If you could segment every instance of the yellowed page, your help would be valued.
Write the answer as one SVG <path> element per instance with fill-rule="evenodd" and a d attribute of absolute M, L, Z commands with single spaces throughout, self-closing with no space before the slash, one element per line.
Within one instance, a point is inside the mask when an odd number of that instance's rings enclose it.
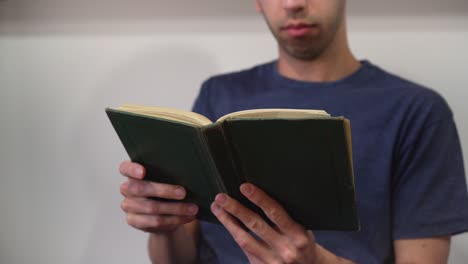
<path fill-rule="evenodd" d="M 222 121 L 227 119 L 244 118 L 282 118 L 289 119 L 312 118 L 327 118 L 331 117 L 326 111 L 320 110 L 296 109 L 277 109 L 271 108 L 273 109 L 257 109 L 240 111 L 231 113 L 221 117 L 216 121 Z"/>
<path fill-rule="evenodd" d="M 213 123 L 209 119 L 204 116 L 197 113 L 177 109 L 146 106 L 140 105 L 128 104 L 124 104 L 118 108 L 118 110 L 136 113 L 149 116 L 158 117 L 164 118 L 172 120 L 186 123 L 194 125 L 201 126 L 207 125 Z"/>

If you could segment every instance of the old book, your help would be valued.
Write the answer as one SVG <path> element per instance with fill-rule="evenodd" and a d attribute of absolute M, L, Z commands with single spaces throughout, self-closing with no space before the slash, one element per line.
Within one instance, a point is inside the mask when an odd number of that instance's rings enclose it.
<path fill-rule="evenodd" d="M 132 161 L 142 164 L 147 170 L 146 180 L 181 185 L 187 189 L 186 201 L 198 204 L 200 208 L 198 218 L 217 223 L 209 208 L 217 193 L 225 192 L 264 217 L 263 212 L 243 196 L 238 189 L 243 182 L 250 182 L 261 188 L 279 202 L 297 222 L 312 230 L 359 230 L 359 223 L 355 203 L 350 124 L 345 117 L 332 117 L 323 110 L 268 109 L 246 110 L 225 115 L 214 123 L 207 118 L 196 113 L 174 109 L 152 107 L 133 105 L 124 105 L 116 109 L 106 108 L 106 113 Z"/>

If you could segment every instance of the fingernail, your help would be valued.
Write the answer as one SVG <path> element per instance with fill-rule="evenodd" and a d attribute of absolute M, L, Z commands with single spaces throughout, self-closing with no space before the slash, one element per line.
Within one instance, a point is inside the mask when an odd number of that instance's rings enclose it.
<path fill-rule="evenodd" d="M 185 195 L 185 190 L 181 187 L 177 187 L 175 190 L 175 195 L 181 198 L 183 198 Z"/>
<path fill-rule="evenodd" d="M 251 187 L 249 184 L 244 184 L 242 185 L 241 185 L 240 189 L 243 194 L 246 195 L 251 195 L 253 191 L 252 185 Z"/>
<path fill-rule="evenodd" d="M 218 205 L 217 206 L 214 202 L 211 207 L 212 211 L 214 214 L 218 214 L 221 210 L 221 209 Z"/>
<path fill-rule="evenodd" d="M 196 214 L 198 210 L 198 206 L 191 204 L 193 205 L 189 205 L 187 209 L 187 211 L 191 214 Z"/>
<path fill-rule="evenodd" d="M 226 195 L 222 194 L 218 194 L 215 199 L 216 203 L 222 205 L 226 203 L 227 199 Z"/>

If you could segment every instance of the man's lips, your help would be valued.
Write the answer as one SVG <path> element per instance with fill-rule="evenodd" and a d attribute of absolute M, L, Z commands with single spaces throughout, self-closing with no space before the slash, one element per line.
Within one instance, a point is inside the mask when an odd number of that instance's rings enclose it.
<path fill-rule="evenodd" d="M 313 33 L 318 31 L 318 25 L 314 24 L 298 23 L 296 24 L 289 24 L 286 26 L 281 28 L 281 30 L 287 32 L 288 35 L 292 37 L 301 37 L 305 35 Z"/>

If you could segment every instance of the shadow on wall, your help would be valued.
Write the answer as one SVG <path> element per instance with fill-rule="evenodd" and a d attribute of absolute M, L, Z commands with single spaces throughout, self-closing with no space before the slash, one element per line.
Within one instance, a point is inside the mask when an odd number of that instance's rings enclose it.
<path fill-rule="evenodd" d="M 260 32 L 265 30 L 263 23 L 250 23 L 254 19 L 262 19 L 255 11 L 254 0 L 241 1 L 225 0 L 199 0 L 195 1 L 181 0 L 136 0 L 132 1 L 124 0 L 84 0 L 80 1 L 42 0 L 0 0 L 0 34 L 54 34 L 111 33 L 132 33 L 171 32 L 175 31 L 184 32 L 236 32 L 240 30 L 246 32 Z M 391 18 L 406 17 L 414 18 L 421 17 L 466 17 L 468 13 L 468 0 L 396 0 L 392 1 L 384 0 L 348 0 L 348 7 L 350 17 L 387 17 Z M 207 21 L 218 21 L 214 23 L 192 23 Z"/>
<path fill-rule="evenodd" d="M 125 180 L 118 172 L 118 164 L 124 159 L 128 159 L 124 149 L 104 112 L 104 107 L 115 107 L 125 103 L 131 103 L 172 107 L 187 109 L 192 105 L 201 83 L 208 75 L 219 71 L 215 61 L 207 51 L 192 45 L 179 43 L 175 45 L 152 46 L 139 50 L 137 54 L 131 55 L 128 60 L 118 63 L 93 90 L 94 94 L 89 95 L 89 102 L 82 108 L 86 109 L 77 120 L 70 139 L 81 159 L 76 161 L 76 170 L 81 170 L 84 163 L 88 172 L 82 174 L 85 179 L 87 194 L 94 203 L 96 213 L 93 218 L 94 222 L 91 226 L 85 250 L 79 263 L 136 263 L 134 255 L 143 253 L 142 258 L 147 259 L 144 248 L 136 248 L 133 243 L 141 242 L 142 233 L 126 225 L 124 215 L 119 206 L 122 198 L 119 192 L 119 184 Z M 126 252 L 102 253 L 109 252 L 109 244 L 114 248 L 127 249 L 130 253 Z"/>

